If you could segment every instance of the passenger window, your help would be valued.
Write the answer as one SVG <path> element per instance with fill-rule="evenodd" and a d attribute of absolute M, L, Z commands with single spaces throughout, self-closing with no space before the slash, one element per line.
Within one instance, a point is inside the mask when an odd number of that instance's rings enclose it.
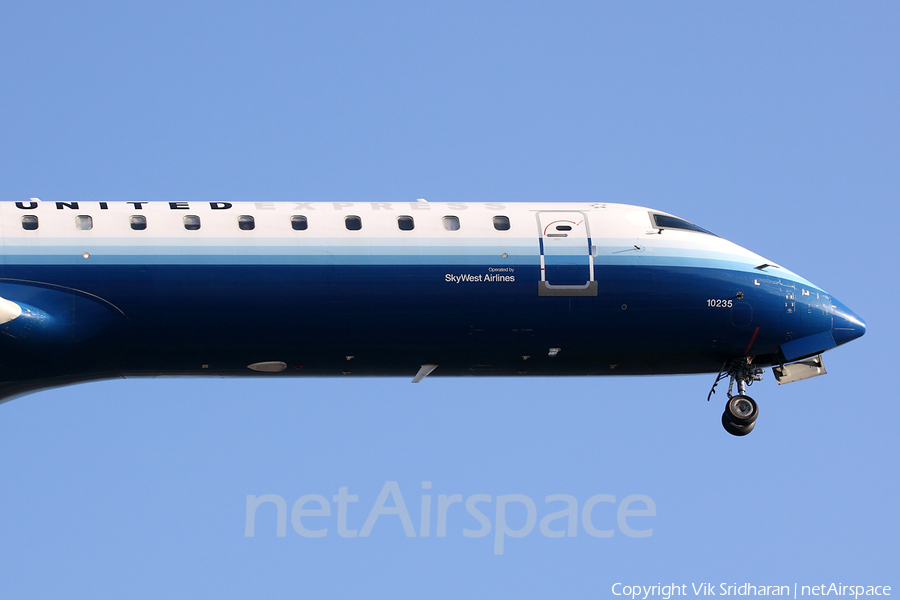
<path fill-rule="evenodd" d="M 82 230 L 88 230 L 92 229 L 92 217 L 88 215 L 77 215 L 76 218 L 76 225 L 77 229 Z"/>
<path fill-rule="evenodd" d="M 443 225 L 446 230 L 452 231 L 456 231 L 460 229 L 460 223 L 458 217 L 454 216 L 443 216 Z"/>
<path fill-rule="evenodd" d="M 185 215 L 183 219 L 184 226 L 186 230 L 199 230 L 201 225 L 199 216 L 191 215 Z"/>
<path fill-rule="evenodd" d="M 415 226 L 413 217 L 407 215 L 403 215 L 398 217 L 398 226 L 400 230 L 404 231 L 408 231 L 413 230 Z"/>
<path fill-rule="evenodd" d="M 348 230 L 360 230 L 362 227 L 362 221 L 360 217 L 352 215 L 345 218 L 345 225 Z"/>
<path fill-rule="evenodd" d="M 130 217 L 130 223 L 131 229 L 136 230 L 145 230 L 147 227 L 147 221 L 145 216 L 139 215 L 134 215 Z"/>
<path fill-rule="evenodd" d="M 495 216 L 493 219 L 493 225 L 496 230 L 505 231 L 510 229 L 510 222 L 508 217 L 504 216 Z"/>
<path fill-rule="evenodd" d="M 26 215 L 22 217 L 22 225 L 23 229 L 28 230 L 34 230 L 38 229 L 39 223 L 38 217 L 33 215 Z"/>
<path fill-rule="evenodd" d="M 293 230 L 301 231 L 308 229 L 308 221 L 306 217 L 302 215 L 292 215 L 291 218 L 291 225 Z"/>
<path fill-rule="evenodd" d="M 244 230 L 253 230 L 255 227 L 255 221 L 253 216 L 247 215 L 242 215 L 238 217 L 238 223 L 239 229 Z"/>

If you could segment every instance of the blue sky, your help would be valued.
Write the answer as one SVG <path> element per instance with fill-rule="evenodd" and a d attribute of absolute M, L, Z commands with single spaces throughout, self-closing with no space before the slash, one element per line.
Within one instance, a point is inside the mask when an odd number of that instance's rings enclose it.
<path fill-rule="evenodd" d="M 0 585 L 3 598 L 159 598 L 280 596 L 611 597 L 611 584 L 717 583 L 898 585 L 898 473 L 890 340 L 898 335 L 895 228 L 898 217 L 900 137 L 900 8 L 894 3 L 349 3 L 28 3 L 4 5 L 0 33 L 0 200 L 95 200 L 555 201 L 578 200 L 643 204 L 677 214 L 784 265 L 828 290 L 868 321 L 866 337 L 826 354 L 827 377 L 777 387 L 770 373 L 750 390 L 762 407 L 754 434 L 737 440 L 721 429 L 722 398 L 705 402 L 713 377 L 520 379 L 336 380 L 136 380 L 95 383 L 34 394 L 0 406 Z M 383 486 L 396 480 L 417 532 L 422 494 L 439 495 L 525 495 L 536 503 L 537 520 L 565 506 L 544 504 L 546 495 L 571 494 L 580 505 L 599 493 L 616 497 L 593 511 L 595 527 L 615 530 L 611 538 L 591 537 L 578 520 L 576 537 L 505 537 L 503 555 L 495 555 L 496 502 L 481 505 L 495 527 L 485 538 L 463 536 L 479 524 L 456 503 L 448 513 L 447 537 L 406 537 L 398 515 L 381 515 L 369 537 L 341 538 L 335 517 L 307 517 L 310 527 L 328 527 L 325 538 L 303 538 L 291 526 L 278 538 L 274 504 L 259 508 L 254 538 L 244 535 L 247 495 L 279 494 L 290 508 L 302 495 L 331 497 L 343 486 L 360 499 L 348 508 L 348 526 L 361 529 Z M 626 521 L 653 535 L 631 539 L 617 527 L 616 505 L 634 493 L 651 497 L 657 514 Z M 525 505 L 511 503 L 506 519 L 513 530 L 525 524 Z"/>

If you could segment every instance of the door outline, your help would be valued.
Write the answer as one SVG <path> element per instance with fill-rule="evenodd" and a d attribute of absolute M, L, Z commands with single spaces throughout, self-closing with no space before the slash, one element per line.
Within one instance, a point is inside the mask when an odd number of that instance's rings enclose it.
<path fill-rule="evenodd" d="M 575 210 L 541 210 L 536 212 L 536 220 L 540 253 L 540 273 L 541 277 L 538 283 L 538 296 L 598 296 L 597 283 L 594 279 L 594 251 L 588 218 L 586 212 Z M 584 284 L 572 285 L 554 285 L 546 281 L 545 238 L 563 236 L 567 234 L 548 234 L 547 230 L 552 225 L 564 222 L 578 226 L 583 222 L 584 226 L 586 249 L 588 260 L 588 279 Z M 582 221 L 578 223 L 565 219 L 559 219 L 548 222 L 545 227 L 542 223 L 542 215 L 549 216 L 553 213 L 572 215 L 577 214 L 581 216 Z"/>

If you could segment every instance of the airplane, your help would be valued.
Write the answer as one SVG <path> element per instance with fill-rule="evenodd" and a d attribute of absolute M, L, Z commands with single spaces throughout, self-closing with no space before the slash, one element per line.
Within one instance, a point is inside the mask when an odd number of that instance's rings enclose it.
<path fill-rule="evenodd" d="M 709 399 L 720 381 L 730 379 L 722 424 L 731 435 L 744 436 L 754 429 L 759 409 L 746 390 L 769 366 L 780 384 L 825 374 L 822 353 L 864 335 L 865 321 L 827 292 L 791 271 L 675 215 L 645 207 L 600 202 L 556 203 L 317 202 L 55 201 L 0 201 L 2 252 L 0 278 L 0 401 L 51 387 L 104 379 L 161 376 L 411 376 L 416 384 L 428 376 L 570 376 L 717 373 Z"/>

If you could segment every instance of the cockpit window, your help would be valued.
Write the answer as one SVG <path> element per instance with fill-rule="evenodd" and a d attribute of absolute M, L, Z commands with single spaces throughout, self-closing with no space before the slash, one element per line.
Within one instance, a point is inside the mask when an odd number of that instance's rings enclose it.
<path fill-rule="evenodd" d="M 711 235 L 716 235 L 711 232 L 688 221 L 672 216 L 654 213 L 652 216 L 655 226 L 659 229 L 676 229 L 703 233 Z"/>

